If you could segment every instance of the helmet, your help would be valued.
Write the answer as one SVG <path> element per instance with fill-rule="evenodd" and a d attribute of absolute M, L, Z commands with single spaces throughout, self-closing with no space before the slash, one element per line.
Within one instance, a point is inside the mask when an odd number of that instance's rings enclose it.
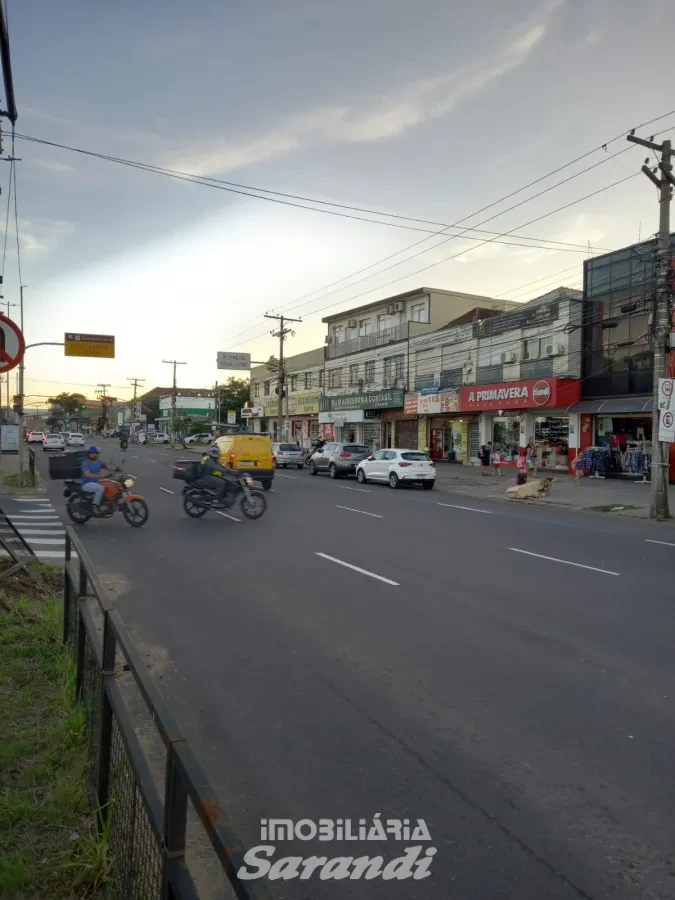
<path fill-rule="evenodd" d="M 208 448 L 207 453 L 208 456 L 214 459 L 219 460 L 220 456 L 220 452 L 218 447 L 215 445 L 213 445 Z"/>
<path fill-rule="evenodd" d="M 101 450 L 97 447 L 92 445 L 88 448 L 87 453 L 89 455 L 94 453 L 99 455 L 100 451 Z"/>

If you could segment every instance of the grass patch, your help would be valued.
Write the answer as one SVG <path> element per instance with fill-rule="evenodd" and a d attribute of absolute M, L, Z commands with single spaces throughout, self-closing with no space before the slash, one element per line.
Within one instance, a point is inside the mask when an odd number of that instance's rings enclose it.
<path fill-rule="evenodd" d="M 74 705 L 74 666 L 70 650 L 61 644 L 62 602 L 52 593 L 48 600 L 43 598 L 56 570 L 40 565 L 36 570 L 40 586 L 28 578 L 30 588 L 20 593 L 7 586 L 0 600 L 0 806 L 0 896 L 5 900 L 31 900 L 38 897 L 53 900 L 87 900 L 102 897 L 107 868 L 106 845 L 97 830 L 96 816 L 90 812 L 85 786 L 84 709 Z"/>
<path fill-rule="evenodd" d="M 33 477 L 29 471 L 24 471 L 20 479 L 19 472 L 5 475 L 3 479 L 3 482 L 6 487 L 15 487 L 30 488 L 37 487 L 39 483 L 39 479 L 36 471 L 35 476 L 35 484 L 33 481 Z"/>

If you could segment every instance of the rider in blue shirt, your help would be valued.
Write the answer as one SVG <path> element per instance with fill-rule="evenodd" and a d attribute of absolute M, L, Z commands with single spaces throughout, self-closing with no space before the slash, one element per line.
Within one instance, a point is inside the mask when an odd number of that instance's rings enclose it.
<path fill-rule="evenodd" d="M 98 506 L 101 502 L 104 491 L 104 487 L 100 482 L 104 475 L 102 474 L 103 470 L 109 468 L 99 458 L 99 448 L 92 446 L 88 448 L 87 457 L 82 463 L 82 489 L 93 494 L 93 503 Z"/>

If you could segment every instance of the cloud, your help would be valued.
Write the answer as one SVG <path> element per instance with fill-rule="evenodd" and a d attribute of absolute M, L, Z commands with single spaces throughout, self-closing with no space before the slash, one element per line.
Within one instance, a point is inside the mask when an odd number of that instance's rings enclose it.
<path fill-rule="evenodd" d="M 52 174 L 59 175 L 68 175 L 74 173 L 76 170 L 74 166 L 54 159 L 42 158 L 35 158 L 31 160 L 32 164 Z"/>
<path fill-rule="evenodd" d="M 50 254 L 58 248 L 65 239 L 74 233 L 75 229 L 74 224 L 68 221 L 43 218 L 30 219 L 20 218 L 19 227 L 21 250 L 22 254 L 29 258 L 33 258 Z M 15 238 L 16 232 L 11 222 L 7 232 Z"/>
<path fill-rule="evenodd" d="M 236 142 L 215 139 L 186 146 L 175 153 L 163 163 L 169 167 L 201 175 L 223 173 L 300 149 L 305 146 L 318 143 L 361 143 L 381 141 L 396 137 L 411 129 L 448 115 L 463 101 L 484 91 L 500 79 L 521 67 L 530 57 L 548 33 L 547 21 L 563 0 L 550 0 L 537 7 L 489 56 L 441 75 L 413 82 L 396 95 L 374 97 L 363 107 L 342 106 L 322 108 L 289 117 L 269 133 Z"/>

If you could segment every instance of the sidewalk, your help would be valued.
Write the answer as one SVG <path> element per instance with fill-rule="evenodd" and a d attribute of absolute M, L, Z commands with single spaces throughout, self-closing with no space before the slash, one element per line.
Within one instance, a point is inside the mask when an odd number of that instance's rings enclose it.
<path fill-rule="evenodd" d="M 648 519 L 650 511 L 650 485 L 618 478 L 600 479 L 584 477 L 579 486 L 575 482 L 574 477 L 562 472 L 545 471 L 529 478 L 550 476 L 555 478 L 550 494 L 537 500 L 510 500 L 506 495 L 506 489 L 516 483 L 516 468 L 504 467 L 502 477 L 482 476 L 480 468 L 438 462 L 436 468 L 437 474 L 436 489 L 448 493 L 481 499 L 499 500 L 513 504 L 564 507 L 569 509 L 599 511 Z"/>

